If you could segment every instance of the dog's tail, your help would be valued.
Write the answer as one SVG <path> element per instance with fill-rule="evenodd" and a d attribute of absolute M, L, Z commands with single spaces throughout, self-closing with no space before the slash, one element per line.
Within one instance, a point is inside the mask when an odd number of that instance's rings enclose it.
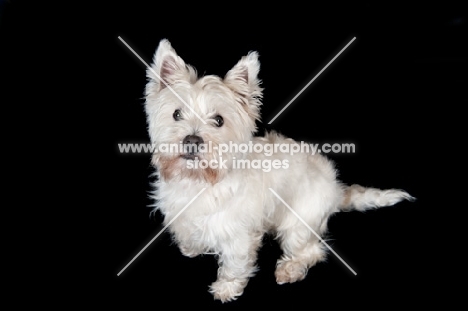
<path fill-rule="evenodd" d="M 343 200 L 339 207 L 343 211 L 349 211 L 353 210 L 362 211 L 393 205 L 403 200 L 413 201 L 416 199 L 403 190 L 394 189 L 382 190 L 374 188 L 366 188 L 356 184 L 344 188 L 344 195 Z"/>

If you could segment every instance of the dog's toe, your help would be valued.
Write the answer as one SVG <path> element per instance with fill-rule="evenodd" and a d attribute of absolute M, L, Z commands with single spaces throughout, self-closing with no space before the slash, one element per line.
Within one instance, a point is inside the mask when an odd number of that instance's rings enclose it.
<path fill-rule="evenodd" d="M 213 295 L 215 300 L 219 300 L 224 303 L 229 301 L 236 300 L 238 296 L 242 295 L 242 294 L 247 282 L 244 280 L 222 281 L 218 280 L 211 285 L 209 290 Z"/>
<path fill-rule="evenodd" d="M 307 274 L 307 270 L 308 270 L 306 266 L 299 262 L 291 261 L 285 261 L 278 264 L 275 273 L 276 281 L 279 285 L 287 283 L 292 283 L 303 280 Z"/>

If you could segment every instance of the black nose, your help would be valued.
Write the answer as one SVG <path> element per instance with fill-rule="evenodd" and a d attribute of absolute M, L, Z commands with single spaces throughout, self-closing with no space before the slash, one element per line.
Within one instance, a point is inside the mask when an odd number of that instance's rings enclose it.
<path fill-rule="evenodd" d="M 198 147 L 199 145 L 204 143 L 203 139 L 199 136 L 193 135 L 189 135 L 184 138 L 183 143 L 185 152 L 192 155 L 197 153 L 198 151 Z"/>
<path fill-rule="evenodd" d="M 193 135 L 189 135 L 185 137 L 183 141 L 183 144 L 193 144 L 198 145 L 204 143 L 203 139 L 199 136 Z"/>

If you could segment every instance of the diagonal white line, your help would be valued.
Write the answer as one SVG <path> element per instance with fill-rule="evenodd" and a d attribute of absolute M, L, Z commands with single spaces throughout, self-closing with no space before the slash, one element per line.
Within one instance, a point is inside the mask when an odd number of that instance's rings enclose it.
<path fill-rule="evenodd" d="M 171 90 L 174 95 L 188 108 L 204 123 L 202 124 L 206 124 L 206 121 L 205 121 L 195 112 L 193 108 L 186 103 L 166 82 L 145 62 L 125 41 L 119 36 L 118 37 L 123 44 L 143 63 L 144 63 L 149 70 L 162 82 L 163 82 L 166 87 L 170 90 Z"/>
<path fill-rule="evenodd" d="M 268 189 L 288 208 L 305 226 L 323 243 L 340 261 L 355 275 L 357 275 L 357 273 L 339 256 L 322 238 L 304 221 L 287 203 L 271 188 Z"/>
<path fill-rule="evenodd" d="M 267 123 L 270 124 L 293 102 L 296 98 L 300 96 L 305 89 L 307 89 L 312 82 L 329 66 L 345 49 L 357 38 L 355 36 L 336 56 L 314 77 L 314 78 L 302 89 L 285 107 L 273 118 Z"/>
<path fill-rule="evenodd" d="M 194 201 L 206 188 L 202 188 L 202 189 L 191 201 L 187 203 L 185 207 L 166 225 L 144 248 L 130 261 L 117 275 L 118 277 L 144 250 L 166 230 L 180 215 L 181 214 L 191 205 Z"/>

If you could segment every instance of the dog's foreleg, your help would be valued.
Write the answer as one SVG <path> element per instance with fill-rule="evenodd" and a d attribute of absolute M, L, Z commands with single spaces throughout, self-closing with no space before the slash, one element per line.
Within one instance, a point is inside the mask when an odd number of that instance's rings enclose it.
<path fill-rule="evenodd" d="M 257 251 L 261 243 L 262 236 L 259 232 L 255 234 L 246 234 L 242 237 L 237 236 L 233 240 L 223 243 L 218 262 L 219 266 L 217 279 L 210 287 L 210 291 L 216 299 L 226 302 L 234 300 L 241 295 L 248 282 L 249 278 L 253 276 L 256 271 L 255 263 L 257 258 Z"/>

